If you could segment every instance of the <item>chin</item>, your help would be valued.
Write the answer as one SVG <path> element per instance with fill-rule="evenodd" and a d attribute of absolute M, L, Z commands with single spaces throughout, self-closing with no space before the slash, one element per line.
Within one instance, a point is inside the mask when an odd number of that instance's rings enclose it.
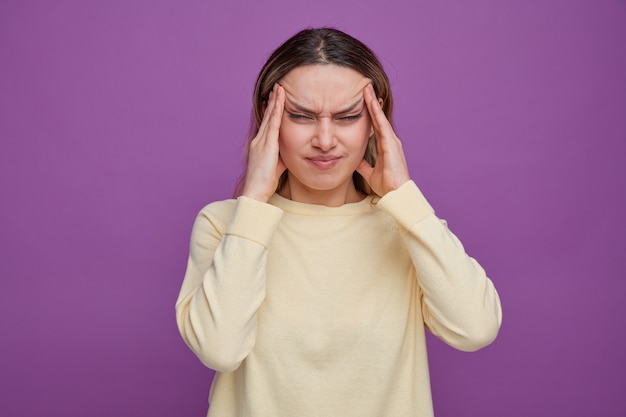
<path fill-rule="evenodd" d="M 347 190 L 352 183 L 350 177 L 350 185 L 346 182 L 328 181 L 316 181 L 306 182 L 302 183 L 303 186 L 310 190 L 317 192 L 325 192 L 329 193 L 336 192 L 342 192 L 345 190 Z"/>

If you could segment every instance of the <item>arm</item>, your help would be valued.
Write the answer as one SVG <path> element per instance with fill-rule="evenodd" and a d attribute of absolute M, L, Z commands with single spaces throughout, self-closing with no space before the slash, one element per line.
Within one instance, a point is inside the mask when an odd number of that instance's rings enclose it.
<path fill-rule="evenodd" d="M 211 217 L 210 207 L 202 211 L 197 218 L 193 228 L 187 271 L 176 306 L 177 322 L 181 335 L 187 344 L 207 367 L 223 372 L 235 370 L 248 355 L 254 346 L 256 338 L 256 318 L 258 310 L 265 297 L 265 283 L 267 248 L 282 215 L 282 211 L 266 203 L 276 189 L 276 184 L 285 167 L 279 154 L 278 138 L 285 96 L 284 91 L 279 85 L 274 85 L 259 130 L 249 145 L 247 174 L 242 195 L 237 201 L 233 214 L 225 221 L 217 221 L 218 216 Z"/>
<path fill-rule="evenodd" d="M 276 207 L 245 197 L 239 197 L 232 216 L 222 235 L 218 224 L 206 209 L 199 214 L 194 224 L 191 240 L 188 266 L 176 307 L 177 324 L 181 335 L 187 344 L 206 366 L 221 372 L 228 372 L 236 369 L 254 347 L 256 336 L 256 314 L 265 297 L 265 267 L 267 256 L 267 247 L 282 215 L 282 211 Z"/>
<path fill-rule="evenodd" d="M 492 342 L 496 336 L 501 323 L 501 306 L 496 290 L 479 264 L 466 254 L 460 242 L 448 229 L 446 223 L 435 216 L 433 210 L 414 183 L 410 180 L 401 142 L 383 113 L 380 100 L 376 98 L 372 85 L 368 85 L 364 90 L 364 94 L 377 142 L 378 157 L 373 168 L 364 160 L 357 169 L 378 195 L 383 196 L 377 205 L 392 215 L 401 228 L 402 235 L 413 262 L 422 293 L 422 310 L 425 323 L 433 333 L 449 344 L 461 350 L 476 350 Z"/>
<path fill-rule="evenodd" d="M 402 235 L 413 262 L 422 292 L 422 310 L 425 323 L 434 334 L 455 348 L 466 351 L 474 351 L 491 343 L 497 335 L 502 319 L 500 300 L 492 282 L 478 263 L 466 254 L 460 241 L 447 227 L 446 222 L 437 218 L 430 206 L 414 183 L 409 181 L 396 190 L 388 193 L 379 201 L 378 206 L 390 214 L 400 226 Z"/>

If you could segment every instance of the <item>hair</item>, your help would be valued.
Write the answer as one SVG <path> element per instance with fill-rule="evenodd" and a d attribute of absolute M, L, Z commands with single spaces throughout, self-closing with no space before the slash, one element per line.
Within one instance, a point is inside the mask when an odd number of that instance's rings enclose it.
<path fill-rule="evenodd" d="M 272 53 L 258 75 L 253 94 L 253 102 L 252 119 L 245 152 L 246 164 L 235 191 L 235 196 L 241 195 L 247 171 L 247 160 L 250 142 L 257 134 L 263 118 L 264 109 L 274 84 L 278 82 L 294 68 L 306 65 L 325 65 L 332 64 L 350 68 L 370 79 L 377 97 L 382 100 L 382 109 L 388 120 L 392 121 L 393 100 L 389 80 L 379 60 L 372 50 L 360 41 L 353 37 L 335 28 L 324 27 L 304 29 L 287 40 Z M 369 139 L 364 159 L 374 167 L 377 157 L 376 140 L 373 134 Z M 361 175 L 355 171 L 353 175 L 353 181 L 357 190 L 366 194 L 374 193 Z M 283 187 L 287 179 L 287 170 L 278 181 L 277 192 Z"/>

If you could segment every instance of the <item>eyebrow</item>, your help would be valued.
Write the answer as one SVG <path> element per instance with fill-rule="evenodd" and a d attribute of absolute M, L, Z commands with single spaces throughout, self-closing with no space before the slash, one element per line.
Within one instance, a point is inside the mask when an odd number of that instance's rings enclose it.
<path fill-rule="evenodd" d="M 319 115 L 320 114 L 299 104 L 286 97 L 286 101 L 298 111 L 308 114 Z M 365 99 L 361 98 L 359 100 L 344 109 L 337 112 L 333 113 L 333 116 L 341 115 L 346 114 L 356 109 Z"/>

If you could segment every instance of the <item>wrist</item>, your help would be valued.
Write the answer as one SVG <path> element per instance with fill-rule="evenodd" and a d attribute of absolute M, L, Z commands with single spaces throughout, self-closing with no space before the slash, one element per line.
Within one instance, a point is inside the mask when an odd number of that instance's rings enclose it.
<path fill-rule="evenodd" d="M 269 201 L 270 196 L 263 193 L 256 192 L 252 191 L 247 191 L 244 187 L 244 189 L 241 195 L 242 196 L 261 202 L 266 203 Z"/>

